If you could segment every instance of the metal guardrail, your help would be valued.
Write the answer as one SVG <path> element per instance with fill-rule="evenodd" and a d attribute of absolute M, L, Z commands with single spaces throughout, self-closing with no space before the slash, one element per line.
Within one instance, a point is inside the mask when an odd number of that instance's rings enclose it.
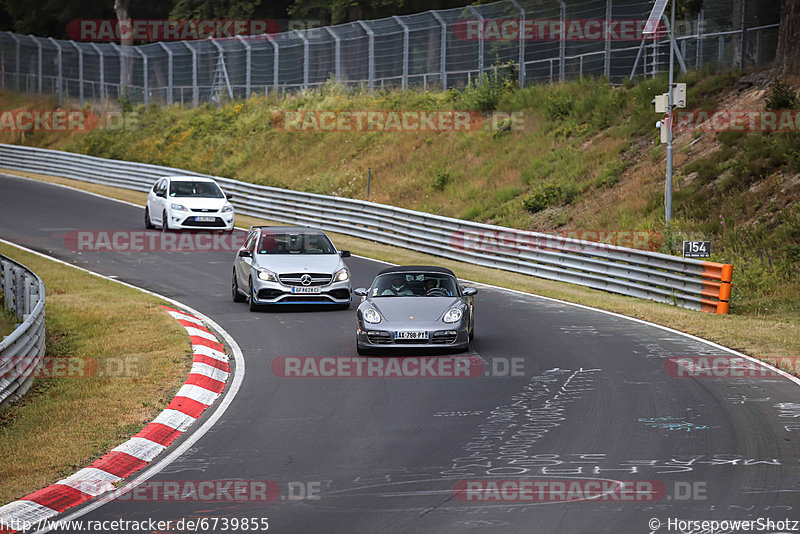
<path fill-rule="evenodd" d="M 560 281 L 718 314 L 727 314 L 731 290 L 732 266 L 595 242 L 466 221 L 355 199 L 328 196 L 259 185 L 213 176 L 232 197 L 238 213 L 285 223 L 314 226 L 327 230 L 464 262 Z M 106 159 L 71 153 L 28 147 L 0 144 L 0 167 L 58 176 L 145 192 L 162 176 L 175 174 L 209 176 L 168 167 Z"/>
<path fill-rule="evenodd" d="M 0 289 L 3 293 L 4 307 L 23 320 L 10 335 L 4 337 L 0 343 L 0 408 L 25 395 L 32 383 L 36 372 L 41 365 L 45 354 L 45 290 L 43 282 L 38 276 L 23 265 L 0 254 Z"/>

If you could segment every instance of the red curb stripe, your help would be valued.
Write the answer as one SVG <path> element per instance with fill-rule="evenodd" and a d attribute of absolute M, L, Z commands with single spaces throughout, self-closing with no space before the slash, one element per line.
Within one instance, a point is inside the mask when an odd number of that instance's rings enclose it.
<path fill-rule="evenodd" d="M 150 423 L 138 433 L 133 436 L 143 438 L 164 446 L 168 446 L 183 433 L 181 431 L 160 423 Z"/>
<path fill-rule="evenodd" d="M 187 385 L 195 385 L 218 394 L 224 391 L 225 383 L 214 379 L 208 376 L 197 373 L 190 373 L 185 383 Z"/>
<path fill-rule="evenodd" d="M 94 462 L 90 467 L 96 468 L 102 470 L 119 477 L 124 478 L 146 466 L 147 462 L 126 453 L 118 451 L 111 451 Z"/>
<path fill-rule="evenodd" d="M 230 372 L 230 367 L 229 363 L 222 361 L 216 359 L 199 353 L 195 353 L 193 358 L 193 362 L 199 363 L 203 363 L 215 368 L 228 372 Z"/>
<path fill-rule="evenodd" d="M 179 411 L 194 418 L 198 418 L 208 406 L 208 405 L 199 402 L 190 398 L 176 395 L 167 407 L 169 409 Z"/>
<path fill-rule="evenodd" d="M 194 345 L 202 345 L 224 353 L 225 351 L 224 347 L 221 343 L 209 340 L 205 338 L 198 336 L 190 336 L 191 342 Z"/>
<path fill-rule="evenodd" d="M 181 319 L 176 320 L 185 328 L 194 328 L 200 330 L 209 334 L 214 335 L 211 331 L 207 329 L 204 325 L 195 323 Z"/>
<path fill-rule="evenodd" d="M 22 499 L 30 501 L 54 510 L 60 513 L 71 507 L 75 506 L 92 498 L 92 496 L 69 486 L 58 484 L 54 484 L 37 491 Z"/>

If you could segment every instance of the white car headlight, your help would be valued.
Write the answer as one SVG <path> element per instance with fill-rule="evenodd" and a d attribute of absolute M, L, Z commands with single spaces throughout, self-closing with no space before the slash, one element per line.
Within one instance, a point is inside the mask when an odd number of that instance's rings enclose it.
<path fill-rule="evenodd" d="M 225 213 L 226 212 L 232 212 L 233 210 L 233 206 L 230 204 L 226 203 L 221 210 L 221 212 Z"/>
<path fill-rule="evenodd" d="M 266 270 L 260 270 L 258 274 L 258 278 L 263 281 L 274 282 L 278 282 L 277 276 L 273 272 Z"/>
<path fill-rule="evenodd" d="M 334 274 L 333 280 L 337 282 L 345 281 L 349 279 L 349 272 L 346 268 L 342 268 Z"/>
<path fill-rule="evenodd" d="M 188 211 L 188 209 L 182 205 L 180 204 L 175 203 L 171 203 L 171 207 L 173 210 L 180 211 Z"/>
<path fill-rule="evenodd" d="M 371 308 L 367 308 L 363 313 L 364 320 L 368 323 L 375 324 L 380 322 L 381 318 L 378 312 Z"/>
<path fill-rule="evenodd" d="M 462 317 L 463 313 L 460 308 L 450 308 L 444 315 L 442 320 L 446 323 L 454 323 L 459 321 Z"/>

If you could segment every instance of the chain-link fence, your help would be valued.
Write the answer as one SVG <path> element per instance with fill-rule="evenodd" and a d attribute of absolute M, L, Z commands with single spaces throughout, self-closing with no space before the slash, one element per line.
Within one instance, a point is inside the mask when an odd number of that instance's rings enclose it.
<path fill-rule="evenodd" d="M 138 46 L 69 41 L 0 32 L 0 87 L 23 92 L 56 95 L 60 103 L 65 99 L 105 101 L 125 97 L 132 103 L 177 103 L 193 105 L 222 98 L 243 98 L 255 93 L 270 94 L 318 86 L 332 79 L 347 86 L 441 89 L 460 88 L 498 74 L 511 75 L 520 83 L 550 82 L 588 76 L 604 76 L 616 83 L 633 76 L 653 76 L 667 67 L 670 41 L 665 37 L 641 39 L 641 31 L 633 38 L 615 30 L 610 22 L 645 21 L 653 2 L 632 0 L 505 0 L 495 3 L 253 37 L 152 43 Z M 690 69 L 713 63 L 721 68 L 761 66 L 775 59 L 780 3 L 755 0 L 705 0 L 701 13 L 676 21 L 675 39 L 680 69 Z M 598 20 L 605 29 L 590 34 Z M 546 29 L 563 28 L 562 33 L 546 33 Z"/>

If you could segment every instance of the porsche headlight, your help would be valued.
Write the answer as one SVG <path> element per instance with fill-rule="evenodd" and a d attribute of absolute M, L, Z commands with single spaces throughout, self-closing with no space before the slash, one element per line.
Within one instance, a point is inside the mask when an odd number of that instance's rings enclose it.
<path fill-rule="evenodd" d="M 266 270 L 260 270 L 258 276 L 259 279 L 263 281 L 273 282 L 277 282 L 278 281 L 276 276 L 273 272 Z"/>
<path fill-rule="evenodd" d="M 450 308 L 444 315 L 442 320 L 446 323 L 455 323 L 459 321 L 462 317 L 463 313 L 460 308 Z"/>
<path fill-rule="evenodd" d="M 345 281 L 349 279 L 349 273 L 347 269 L 346 268 L 342 268 L 334 274 L 334 278 L 333 276 L 334 281 L 338 282 Z"/>
<path fill-rule="evenodd" d="M 175 203 L 171 203 L 171 207 L 173 210 L 180 211 L 188 211 L 188 209 L 182 205 L 180 204 Z"/>
<path fill-rule="evenodd" d="M 367 308 L 363 313 L 364 320 L 368 323 L 375 324 L 380 322 L 381 318 L 378 312 L 371 308 Z"/>

